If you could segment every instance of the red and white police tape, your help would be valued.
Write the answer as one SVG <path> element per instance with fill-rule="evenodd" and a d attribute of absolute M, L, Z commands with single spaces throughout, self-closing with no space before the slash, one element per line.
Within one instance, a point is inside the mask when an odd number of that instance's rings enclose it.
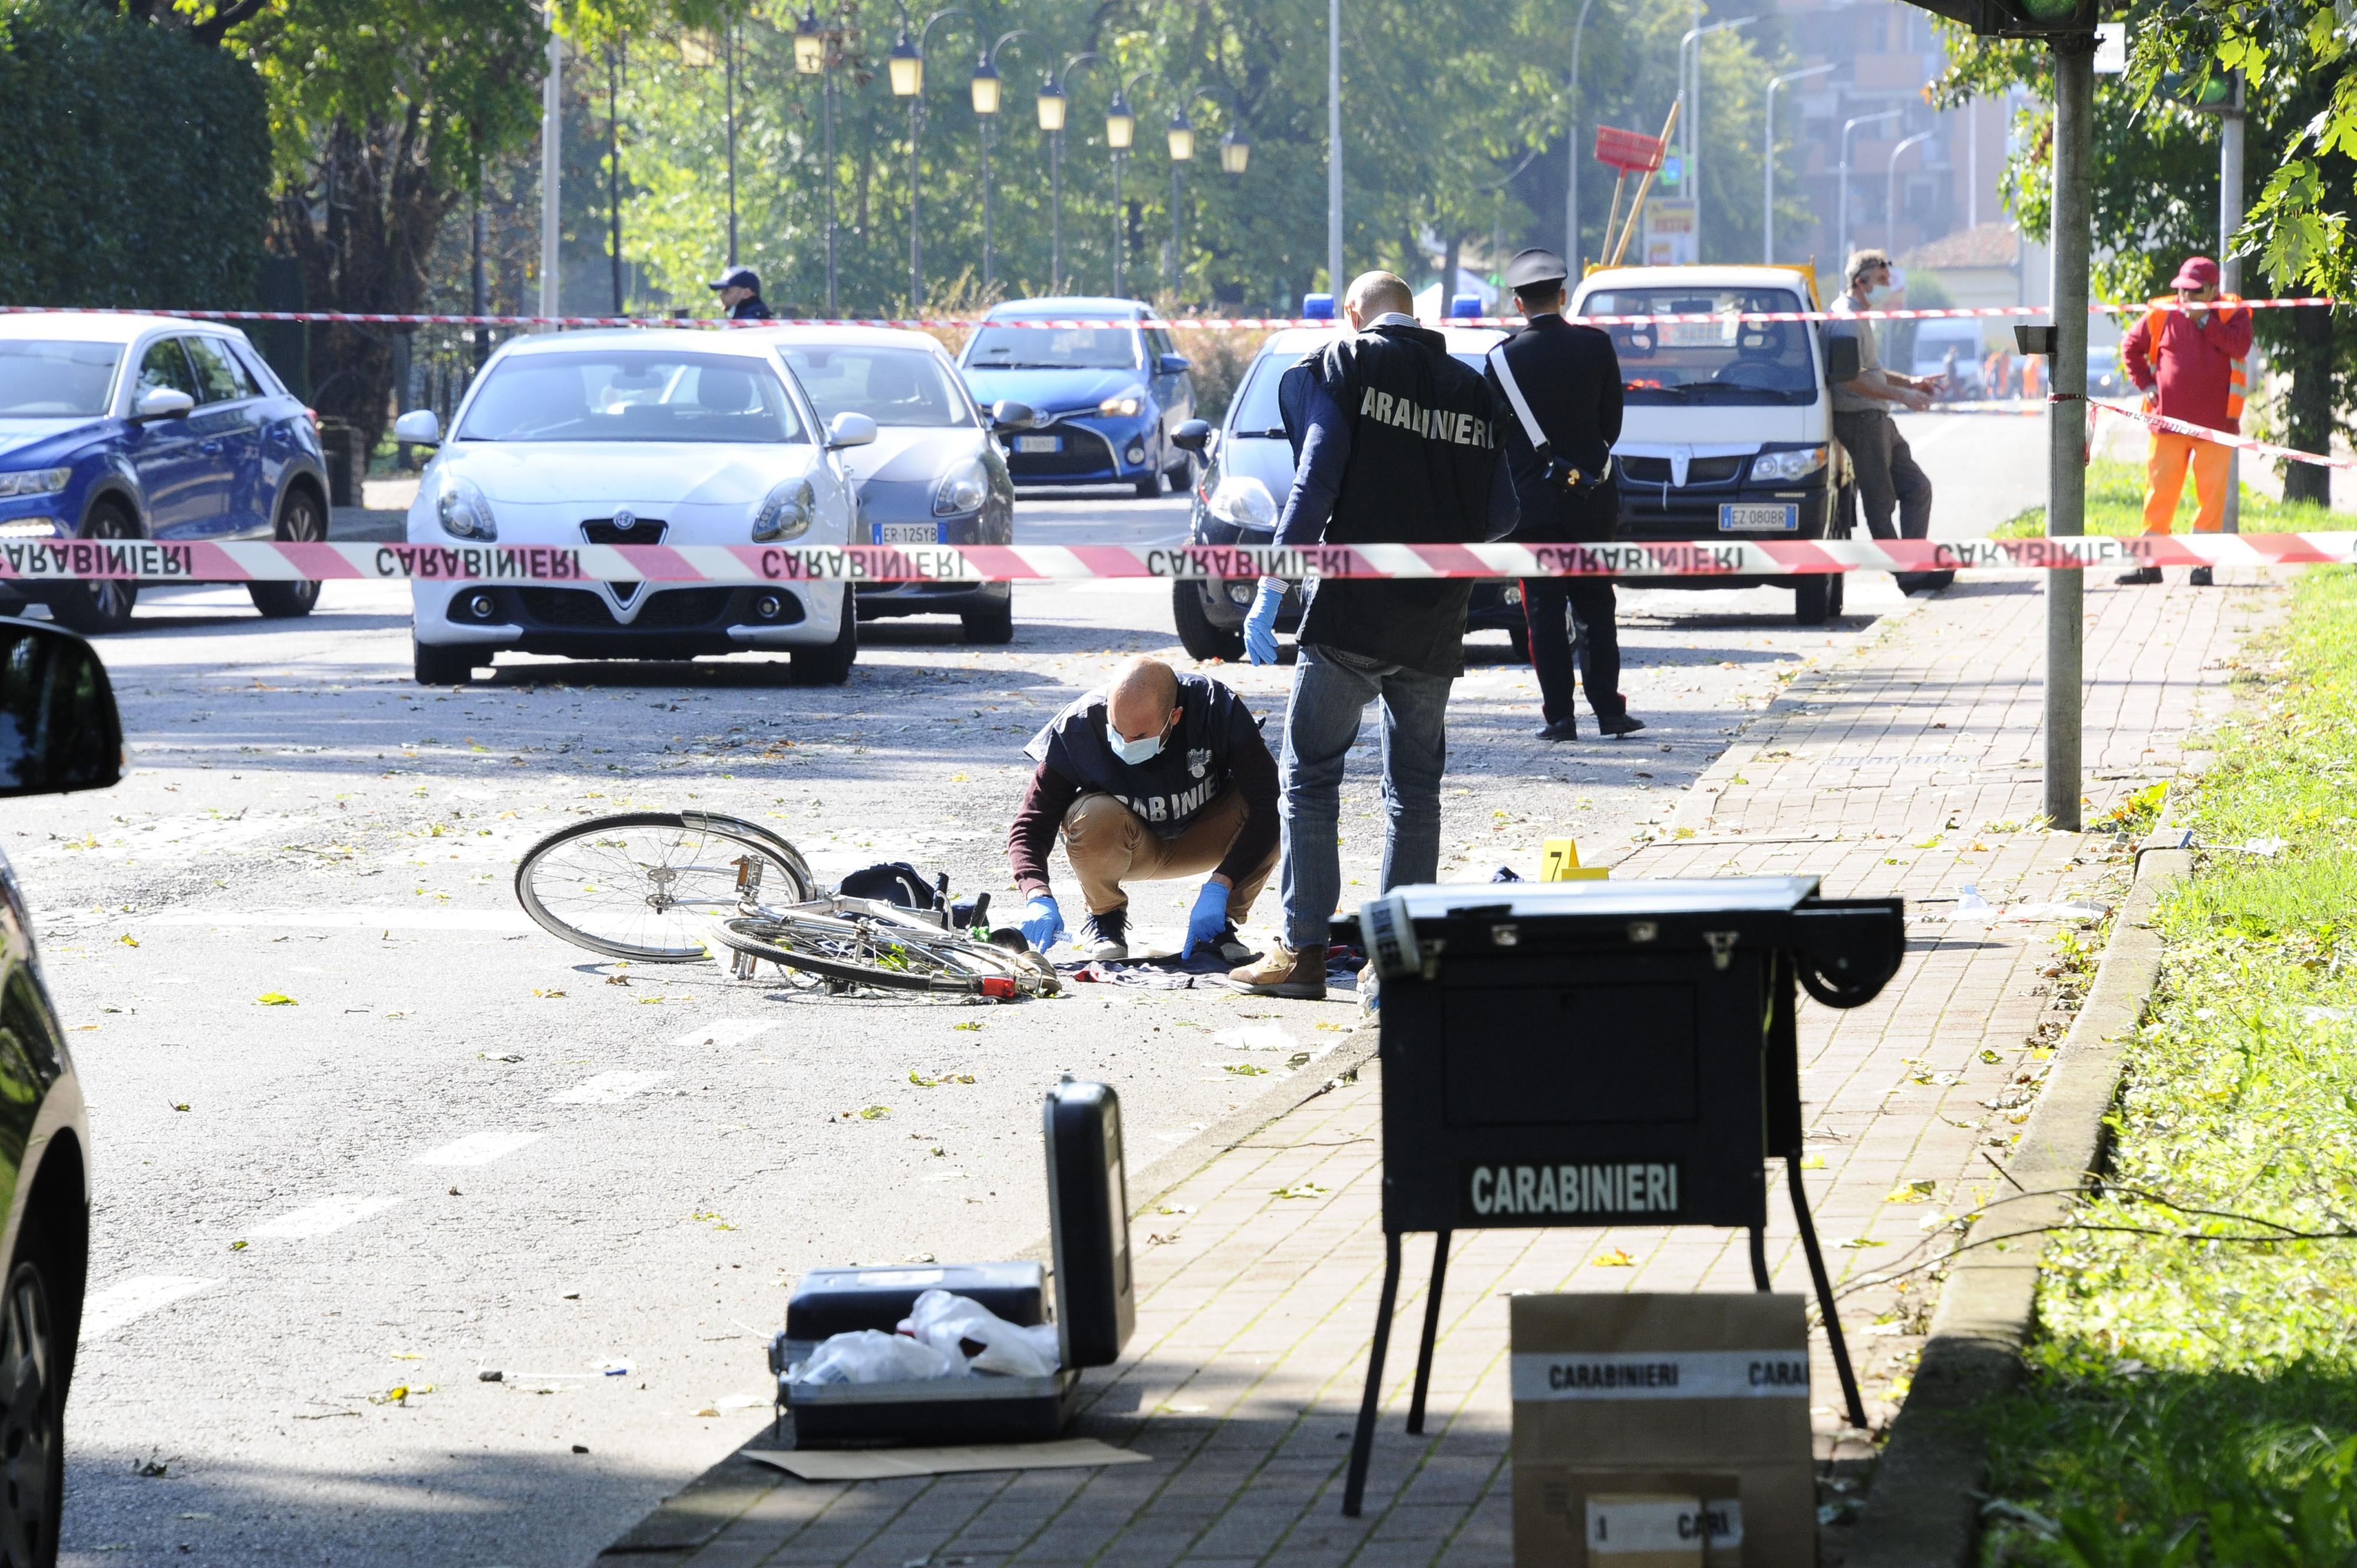
<path fill-rule="evenodd" d="M 1228 580 L 1274 576 L 1490 579 L 1549 576 L 1770 577 L 1864 571 L 2047 570 L 2120 564 L 2265 566 L 2357 562 L 2357 532 L 2278 534 L 1895 541 L 1706 540 L 1587 544 L 1379 544 L 1286 548 L 1272 546 L 604 545 L 270 542 L 182 543 L 147 541 L 0 539 L 0 580 L 47 582 L 110 578 L 161 584 L 302 580 L 405 580 L 477 585 L 630 582 L 757 585 L 836 582 L 1056 582 L 1112 579 Z"/>
<path fill-rule="evenodd" d="M 1109 317 L 992 319 L 963 317 L 865 318 L 788 318 L 743 322 L 726 318 L 608 316 L 566 317 L 314 311 L 216 310 L 0 306 L 0 315 L 146 315 L 185 319 L 385 326 L 554 327 L 559 328 L 668 327 L 716 328 L 860 327 L 907 329 L 963 330 L 983 326 L 1078 328 L 1125 324 Z M 1592 325 L 1711 324 L 1727 322 L 1815 322 L 1848 318 L 1874 320 L 2038 317 L 2050 314 L 2047 306 L 2021 306 L 1867 309 L 1846 315 L 1824 310 L 1582 316 L 1578 320 Z M 1337 327 L 1332 317 L 1181 317 L 1145 319 L 1133 324 L 1168 329 L 1241 330 Z M 2330 306 L 2341 303 L 2328 297 L 2288 297 L 2236 302 L 2252 309 Z M 1526 324 L 1523 317 L 1456 317 L 1436 325 L 1510 328 Z M 2090 314 L 2142 312 L 2157 306 L 2142 304 L 2089 306 Z M 2178 309 L 2173 300 L 2157 307 Z"/>
<path fill-rule="evenodd" d="M 2312 453 L 2268 443 L 2159 414 L 2143 409 L 2090 399 L 2092 408 L 2129 418 L 2150 427 L 2184 435 L 2201 440 L 2272 457 L 2338 468 L 2357 469 L 2357 458 Z"/>

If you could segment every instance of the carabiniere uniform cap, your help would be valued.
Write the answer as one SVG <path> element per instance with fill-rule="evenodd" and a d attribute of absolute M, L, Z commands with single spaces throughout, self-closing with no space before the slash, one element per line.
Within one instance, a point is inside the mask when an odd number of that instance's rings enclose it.
<path fill-rule="evenodd" d="M 1510 288 L 1517 289 L 1534 285 L 1563 282 L 1567 276 L 1569 269 L 1561 254 L 1541 248 L 1529 248 L 1518 252 L 1510 259 L 1503 272 L 1502 281 Z"/>

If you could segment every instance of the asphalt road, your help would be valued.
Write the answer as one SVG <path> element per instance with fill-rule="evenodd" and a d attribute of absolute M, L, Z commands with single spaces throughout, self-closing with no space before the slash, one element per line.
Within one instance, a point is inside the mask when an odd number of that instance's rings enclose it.
<path fill-rule="evenodd" d="M 133 631 L 102 643 L 124 710 L 135 771 L 112 792 L 14 804 L 3 841 L 37 908 L 45 965 L 89 1092 L 96 1148 L 93 1296 L 70 1405 L 67 1563 L 576 1565 L 767 1420 L 762 1346 L 795 1275 L 815 1263 L 1006 1256 L 1045 1233 L 1037 1097 L 1064 1069 L 1116 1085 L 1143 1156 L 1180 1143 L 1355 1024 L 1353 1006 L 1110 990 L 1006 1007 L 814 1000 L 700 967 L 601 965 L 523 922 L 508 886 L 520 852 L 551 828 L 595 811 L 699 805 L 758 817 L 796 840 L 823 873 L 899 857 L 1011 900 L 1001 846 L 1030 731 L 1128 655 L 1178 652 L 1165 586 L 1021 587 L 1014 646 L 966 648 L 953 621 L 873 623 L 849 685 L 802 690 L 758 660 L 656 665 L 503 661 L 495 679 L 457 694 L 410 683 L 405 589 L 335 583 L 308 621 L 262 624 L 233 588 L 152 595 Z M 1805 660 L 1841 659 L 1900 600 L 1885 577 L 1859 575 L 1838 624 L 1798 629 L 1785 593 L 1624 592 L 1625 690 L 1651 728 L 1624 741 L 1538 744 L 1535 684 L 1496 634 L 1476 639 L 1452 712 L 1444 876 L 1484 879 L 1501 863 L 1535 875 L 1541 839 L 1573 832 L 1590 862 L 1611 860 Z M 2011 421 L 1921 420 L 1922 448 L 1969 488 L 1935 532 L 1981 532 L 2005 499 L 1992 477 L 2042 461 Z M 1110 496 L 1021 501 L 1020 537 L 1055 543 L 1176 538 L 1183 505 Z M 1370 736 L 1345 789 L 1345 878 L 1372 892 L 1381 815 Z M 1218 672 L 1279 723 L 1289 671 L 1224 667 Z M 1190 886 L 1143 889 L 1140 923 L 1175 937 Z"/>

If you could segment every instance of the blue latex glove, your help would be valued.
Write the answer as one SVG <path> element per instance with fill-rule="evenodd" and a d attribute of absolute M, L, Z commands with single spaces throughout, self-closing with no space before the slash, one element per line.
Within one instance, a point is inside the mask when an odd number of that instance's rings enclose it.
<path fill-rule="evenodd" d="M 1066 929 L 1057 900 L 1051 895 L 1041 893 L 1033 896 L 1028 902 L 1024 918 L 1018 927 L 1033 950 L 1045 953 Z"/>
<path fill-rule="evenodd" d="M 1247 657 L 1250 663 L 1263 665 L 1276 663 L 1278 656 L 1275 626 L 1286 588 L 1282 580 L 1263 578 L 1254 603 L 1246 617 L 1243 628 Z"/>
<path fill-rule="evenodd" d="M 1189 914 L 1181 958 L 1190 957 L 1197 947 L 1215 942 L 1225 928 L 1231 891 L 1227 886 L 1215 880 L 1207 880 L 1200 890 Z"/>

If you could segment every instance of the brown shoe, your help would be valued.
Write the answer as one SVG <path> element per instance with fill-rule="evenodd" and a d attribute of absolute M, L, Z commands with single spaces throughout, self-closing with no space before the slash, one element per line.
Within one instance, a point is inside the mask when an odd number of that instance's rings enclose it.
<path fill-rule="evenodd" d="M 1261 959 L 1231 971 L 1228 980 L 1245 993 L 1294 999 L 1324 1000 L 1325 993 L 1326 944 L 1310 944 L 1298 950 L 1286 949 L 1280 940 Z"/>

